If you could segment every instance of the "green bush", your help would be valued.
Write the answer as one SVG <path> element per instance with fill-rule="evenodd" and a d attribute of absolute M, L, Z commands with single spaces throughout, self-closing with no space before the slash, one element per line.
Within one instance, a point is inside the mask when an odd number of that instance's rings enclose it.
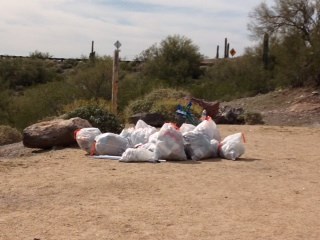
<path fill-rule="evenodd" d="M 67 113 L 65 118 L 68 119 L 75 117 L 79 117 L 87 120 L 91 123 L 93 127 L 99 128 L 101 132 L 105 132 L 120 133 L 124 127 L 121 123 L 119 119 L 113 114 L 103 109 L 96 105 L 97 106 L 93 105 L 89 106 L 84 106 Z"/>
<path fill-rule="evenodd" d="M 148 76 L 158 79 L 165 79 L 167 83 L 171 86 L 182 86 L 186 84 L 190 79 L 197 79 L 201 75 L 200 64 L 202 57 L 197 46 L 192 42 L 192 40 L 184 36 L 176 35 L 172 35 L 174 36 L 169 36 L 165 39 L 161 41 L 160 45 L 155 44 L 150 47 L 144 51 L 140 54 L 139 59 L 144 62 L 143 68 L 143 72 Z"/>
<path fill-rule="evenodd" d="M 102 58 L 96 58 L 94 63 L 92 62 L 88 62 L 81 64 L 79 64 L 69 76 L 67 81 L 71 85 L 73 85 L 75 91 L 81 94 L 81 98 L 91 99 L 92 98 L 102 98 L 111 99 L 112 93 L 111 91 L 112 87 L 112 71 L 113 63 L 111 57 L 106 57 Z"/>
<path fill-rule="evenodd" d="M 152 102 L 153 102 L 165 99 L 175 99 L 177 100 L 185 97 L 190 95 L 191 94 L 186 91 L 182 90 L 171 89 L 167 88 L 163 88 L 161 89 L 157 89 L 145 96 L 145 100 Z"/>
<path fill-rule="evenodd" d="M 111 111 L 111 105 L 110 101 L 106 101 L 105 99 L 100 99 L 90 99 L 89 100 L 85 99 L 77 99 L 71 103 L 67 104 L 63 106 L 60 114 L 65 114 L 73 111 L 82 107 L 96 106 L 97 107 L 103 110 L 108 112 Z"/>
<path fill-rule="evenodd" d="M 0 125 L 0 146 L 3 145 L 19 142 L 22 140 L 22 136 L 20 132 L 16 129 L 6 125 Z"/>
<path fill-rule="evenodd" d="M 207 68 L 203 77 L 199 80 L 195 80 L 192 85 L 188 85 L 187 87 L 193 96 L 206 99 L 210 101 L 219 100 L 229 101 L 238 98 L 249 96 L 253 96 L 259 93 L 265 93 L 274 88 L 269 81 L 269 73 L 263 69 L 263 65 L 259 63 L 260 59 L 253 55 L 247 54 L 244 56 L 232 59 L 217 59 L 213 66 Z"/>
<path fill-rule="evenodd" d="M 39 121 L 50 116 L 57 116 L 61 110 L 62 106 L 72 101 L 76 96 L 71 85 L 69 85 L 64 82 L 57 81 L 39 85 L 29 88 L 20 95 L 16 96 L 11 96 L 10 102 L 8 108 L 8 114 L 9 122 L 13 124 L 17 129 L 21 130 L 29 125 Z"/>
<path fill-rule="evenodd" d="M 120 79 L 119 84 L 119 110 L 124 110 L 127 105 L 132 101 L 140 98 L 145 95 L 149 93 L 154 89 L 160 88 L 163 87 L 163 82 L 161 81 L 148 78 L 139 73 L 125 73 L 123 78 Z"/>
<path fill-rule="evenodd" d="M 187 104 L 187 101 L 183 98 L 190 95 L 188 92 L 180 90 L 168 89 L 157 89 L 152 92 L 144 97 L 143 99 L 139 99 L 131 102 L 125 109 L 124 113 L 124 117 L 128 120 L 131 116 L 135 114 L 144 112 L 149 113 L 159 113 L 164 116 L 166 121 L 173 121 L 174 119 L 175 112 L 177 108 L 178 104 L 185 105 Z M 201 111 L 200 107 L 194 106 L 193 111 L 195 115 L 200 115 Z"/>
<path fill-rule="evenodd" d="M 35 58 L 21 59 L 0 59 L 0 75 L 4 80 L 8 82 L 10 88 L 14 89 L 20 86 L 27 87 L 45 83 L 53 81 L 62 78 L 62 76 L 57 74 L 57 66 L 52 64 L 52 62 L 48 60 L 44 60 L 39 58 Z"/>
<path fill-rule="evenodd" d="M 151 113 L 159 113 L 165 116 L 165 121 L 170 122 L 175 122 L 176 120 L 176 113 L 177 107 L 179 104 L 184 105 L 186 104 L 181 102 L 181 101 L 173 99 L 163 99 L 165 100 L 161 100 L 154 103 L 150 110 Z M 191 110 L 194 115 L 198 118 L 199 118 L 203 109 L 197 105 L 193 105 Z"/>

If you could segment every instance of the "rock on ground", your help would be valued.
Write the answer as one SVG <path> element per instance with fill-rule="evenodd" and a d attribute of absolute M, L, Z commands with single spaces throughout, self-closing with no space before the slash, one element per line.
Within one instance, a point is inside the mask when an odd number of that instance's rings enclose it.
<path fill-rule="evenodd" d="M 87 127 L 92 127 L 90 123 L 87 120 L 76 117 L 78 118 L 72 118 L 67 120 L 61 119 L 56 119 L 51 121 L 47 121 L 34 124 L 28 127 L 23 130 L 23 143 L 25 147 L 46 149 L 55 146 L 69 146 L 76 143 L 76 141 L 74 138 L 74 132 L 75 130 Z"/>

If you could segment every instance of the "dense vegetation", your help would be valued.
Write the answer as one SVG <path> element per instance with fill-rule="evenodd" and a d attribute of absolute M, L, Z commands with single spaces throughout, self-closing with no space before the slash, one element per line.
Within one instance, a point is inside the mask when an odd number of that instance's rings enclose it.
<path fill-rule="evenodd" d="M 139 55 L 133 63 L 120 63 L 119 104 L 119 113 L 117 117 L 125 120 L 129 115 L 137 110 L 159 111 L 170 112 L 180 96 L 181 92 L 209 100 L 226 100 L 268 92 L 280 87 L 299 87 L 309 85 L 320 87 L 320 22 L 319 18 L 320 8 L 320 1 L 302 0 L 275 0 L 272 6 L 262 3 L 250 12 L 250 21 L 248 28 L 254 38 L 259 39 L 260 43 L 254 47 L 248 48 L 241 57 L 216 59 L 212 66 L 201 68 L 200 64 L 204 57 L 199 51 L 198 47 L 188 37 L 177 35 L 169 36 L 158 44 L 154 44 Z M 81 102 L 95 104 L 104 101 L 104 113 L 99 113 L 104 116 L 108 114 L 108 108 L 111 98 L 112 76 L 112 58 L 96 56 L 94 60 L 56 62 L 46 59 L 50 54 L 36 51 L 30 54 L 30 58 L 16 59 L 0 59 L 0 125 L 9 125 L 20 130 L 33 123 L 46 118 L 60 115 L 76 110 Z M 175 97 L 164 95 L 170 92 L 166 90 L 161 93 L 160 89 L 177 90 Z M 150 99 L 154 90 L 156 94 L 164 94 L 154 100 Z M 87 108 L 88 113 L 93 109 Z"/>

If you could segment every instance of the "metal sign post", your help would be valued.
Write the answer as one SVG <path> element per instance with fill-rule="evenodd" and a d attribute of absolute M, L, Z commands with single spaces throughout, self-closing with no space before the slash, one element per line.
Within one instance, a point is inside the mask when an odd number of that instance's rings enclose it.
<path fill-rule="evenodd" d="M 115 114 L 117 114 L 117 110 L 118 106 L 117 101 L 118 103 L 118 91 L 119 73 L 119 52 L 120 52 L 119 48 L 121 47 L 121 43 L 118 41 L 116 41 L 114 45 L 116 48 L 115 52 L 114 50 L 113 68 L 112 87 L 112 112 Z"/>

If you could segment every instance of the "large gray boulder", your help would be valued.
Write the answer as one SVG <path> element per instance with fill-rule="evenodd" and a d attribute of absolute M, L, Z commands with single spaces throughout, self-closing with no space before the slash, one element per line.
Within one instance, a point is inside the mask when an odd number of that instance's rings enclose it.
<path fill-rule="evenodd" d="M 86 120 L 77 117 L 66 120 L 62 119 L 57 119 L 55 120 L 42 122 L 34 124 L 28 127 L 23 130 L 23 143 L 25 147 L 47 149 L 56 146 L 69 146 L 76 143 L 76 141 L 74 138 L 74 131 L 83 128 L 92 127 L 92 125 Z"/>

